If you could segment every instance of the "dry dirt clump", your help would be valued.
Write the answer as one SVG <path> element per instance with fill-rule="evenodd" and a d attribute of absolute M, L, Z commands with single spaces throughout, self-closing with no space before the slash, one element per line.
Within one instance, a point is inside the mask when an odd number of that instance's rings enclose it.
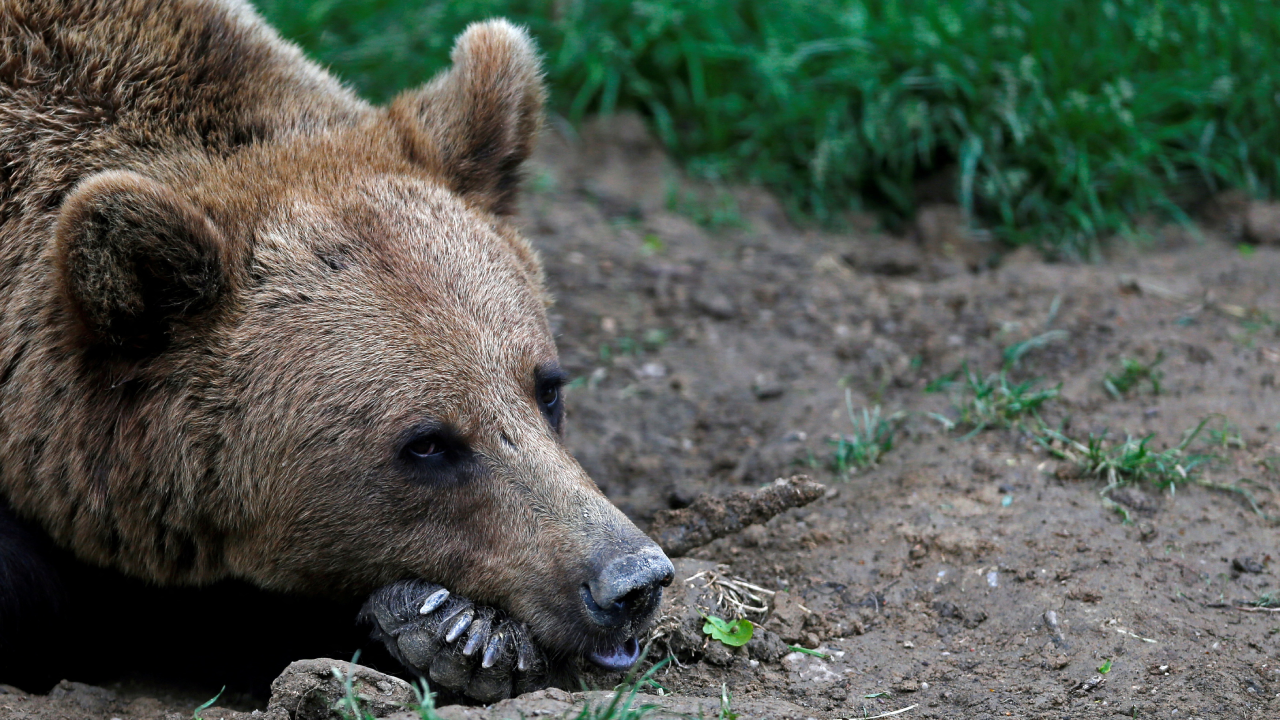
<path fill-rule="evenodd" d="M 658 511 L 650 527 L 650 535 L 670 557 L 681 556 L 724 536 L 741 531 L 750 525 L 764 523 L 786 510 L 806 505 L 822 497 L 826 492 L 826 487 L 803 476 L 794 476 L 788 479 L 779 478 L 774 483 L 754 492 L 738 491 L 721 498 L 706 494 L 699 496 L 688 508 Z"/>
<path fill-rule="evenodd" d="M 650 659 L 674 658 L 653 676 L 668 702 L 718 717 L 723 699 L 742 717 L 867 718 L 908 708 L 892 718 L 1190 718 L 1235 720 L 1280 717 L 1280 527 L 1280 289 L 1280 247 L 1238 247 L 1213 233 L 1151 227 L 1155 244 L 1093 265 L 1049 264 L 1027 249 L 978 262 L 937 226 L 947 213 L 924 218 L 913 241 L 876 232 L 873 221 L 851 217 L 854 233 L 830 234 L 793 228 L 759 190 L 695 187 L 678 178 L 635 122 L 600 121 L 575 140 L 548 136 L 524 209 L 528 233 L 545 258 L 563 364 L 570 373 L 567 444 L 611 499 L 675 550 L 711 537 L 710 527 L 742 528 L 686 552 L 663 607 Z M 1001 393 L 1028 382 L 1057 391 L 1032 414 L 1003 396 L 1005 421 L 980 431 L 948 429 L 976 400 L 965 369 Z M 444 717 L 555 717 L 593 697 L 550 690 L 485 709 L 445 708 Z M 767 519 L 751 515 L 749 494 L 800 472 L 834 491 Z M 42 720 L 71 716 L 68 695 L 37 697 L 0 693 L 0 710 Z M 703 633 L 703 614 L 754 622 L 755 636 L 737 649 Z M 158 718 L 128 691 L 112 688 L 115 698 L 75 717 Z M 149 701 L 184 718 L 222 684 L 211 676 L 185 701 Z M 867 462 L 836 469 L 835 450 L 885 437 Z M 1061 457 L 1044 427 L 1098 451 Z M 1137 366 L 1158 370 L 1159 389 L 1139 372 L 1121 393 L 1114 379 Z M 1166 454 L 1206 417 L 1204 431 L 1178 455 Z M 872 418 L 904 418 L 887 433 L 865 425 Z M 607 690 L 617 677 L 588 677 L 586 682 Z"/>

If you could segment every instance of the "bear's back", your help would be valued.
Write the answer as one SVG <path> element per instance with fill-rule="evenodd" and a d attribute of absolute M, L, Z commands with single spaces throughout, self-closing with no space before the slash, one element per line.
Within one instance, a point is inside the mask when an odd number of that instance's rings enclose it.
<path fill-rule="evenodd" d="M 248 145 L 358 123 L 371 107 L 281 39 L 242 0 L 7 0 L 0 4 L 0 228 L 13 231 L 12 220 L 51 213 L 74 182 L 99 169 L 196 162 L 202 157 L 225 157 Z M 9 232 L 2 232 L 0 242 L 14 240 Z"/>

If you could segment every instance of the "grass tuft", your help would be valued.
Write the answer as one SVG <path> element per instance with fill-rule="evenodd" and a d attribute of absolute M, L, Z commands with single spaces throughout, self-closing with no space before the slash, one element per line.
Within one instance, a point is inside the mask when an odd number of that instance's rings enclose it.
<path fill-rule="evenodd" d="M 1103 386 L 1109 395 L 1116 399 L 1122 398 L 1145 382 L 1150 383 L 1152 395 L 1159 395 L 1162 389 L 1161 382 L 1163 378 L 1163 372 L 1157 368 L 1166 359 L 1162 349 L 1151 363 L 1146 363 L 1130 358 L 1122 358 L 1120 373 L 1105 372 Z"/>
<path fill-rule="evenodd" d="M 201 713 L 214 705 L 218 701 L 225 691 L 226 687 L 225 686 L 213 697 L 200 705 L 193 710 L 192 717 L 193 720 L 203 720 Z"/>
<path fill-rule="evenodd" d="M 1040 409 L 1048 402 L 1059 397 L 1061 385 L 1042 389 L 1036 379 L 1017 383 L 1011 382 L 1005 369 L 984 378 L 976 374 L 965 364 L 962 368 L 964 383 L 952 405 L 958 414 L 955 419 L 936 414 L 931 415 L 949 431 L 969 428 L 968 437 L 990 428 L 1001 428 L 1010 427 L 1020 422 L 1023 417 L 1028 415 L 1038 420 Z"/>
<path fill-rule="evenodd" d="M 896 434 L 905 418 L 900 412 L 886 417 L 882 416 L 880 407 L 876 406 L 869 411 L 863 408 L 859 414 L 853 409 L 851 392 L 846 388 L 846 409 L 854 431 L 827 442 L 833 445 L 832 468 L 840 476 L 847 476 L 856 471 L 875 466 L 884 455 L 893 449 Z"/>
<path fill-rule="evenodd" d="M 1107 480 L 1105 492 L 1126 484 L 1149 482 L 1161 488 L 1168 488 L 1179 482 L 1190 481 L 1195 468 L 1210 459 L 1207 455 L 1188 453 L 1189 446 L 1203 431 L 1209 420 L 1205 419 L 1189 432 L 1179 444 L 1162 451 L 1153 450 L 1150 446 L 1153 434 L 1138 438 L 1128 435 L 1120 442 L 1107 441 L 1105 431 L 1099 435 L 1090 433 L 1084 442 L 1075 440 L 1060 432 L 1047 427 L 1042 428 L 1042 435 L 1037 438 L 1053 456 L 1076 464 L 1084 474 Z"/>
<path fill-rule="evenodd" d="M 642 688 L 650 686 L 661 687 L 654 679 L 655 674 L 670 662 L 671 658 L 666 658 L 656 664 L 637 678 L 637 670 L 633 668 L 624 681 L 616 690 L 609 702 L 597 707 L 586 703 L 573 720 L 640 720 L 657 708 L 652 705 L 636 705 L 636 697 Z M 647 646 L 635 668 L 640 668 L 648 651 Z"/>

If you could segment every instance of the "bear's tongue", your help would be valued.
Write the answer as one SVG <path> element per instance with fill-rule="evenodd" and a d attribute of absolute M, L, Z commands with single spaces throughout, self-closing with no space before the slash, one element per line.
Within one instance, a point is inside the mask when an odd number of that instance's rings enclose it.
<path fill-rule="evenodd" d="M 640 651 L 637 639 L 633 637 L 628 639 L 619 645 L 603 650 L 593 650 L 588 653 L 588 658 L 598 665 L 608 670 L 620 671 L 629 669 L 639 658 Z"/>

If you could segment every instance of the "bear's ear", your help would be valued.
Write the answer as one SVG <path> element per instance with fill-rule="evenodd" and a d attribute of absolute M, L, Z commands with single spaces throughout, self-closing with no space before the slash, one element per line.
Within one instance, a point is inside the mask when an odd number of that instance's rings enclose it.
<path fill-rule="evenodd" d="M 133 172 L 107 171 L 83 180 L 63 202 L 56 226 L 55 266 L 60 287 L 93 339 L 124 348 L 150 348 L 163 343 L 179 324 L 191 325 L 213 307 L 231 283 L 229 247 L 221 233 L 201 210 L 166 186 Z"/>
<path fill-rule="evenodd" d="M 533 43 L 525 31 L 502 19 L 473 24 L 459 37 L 451 54 L 452 66 L 423 87 L 403 93 L 390 106 L 391 117 L 408 140 L 415 160 L 425 165 L 447 181 L 455 192 L 501 216 L 514 211 L 520 166 L 530 155 L 541 124 L 545 94 L 540 63 Z"/>

